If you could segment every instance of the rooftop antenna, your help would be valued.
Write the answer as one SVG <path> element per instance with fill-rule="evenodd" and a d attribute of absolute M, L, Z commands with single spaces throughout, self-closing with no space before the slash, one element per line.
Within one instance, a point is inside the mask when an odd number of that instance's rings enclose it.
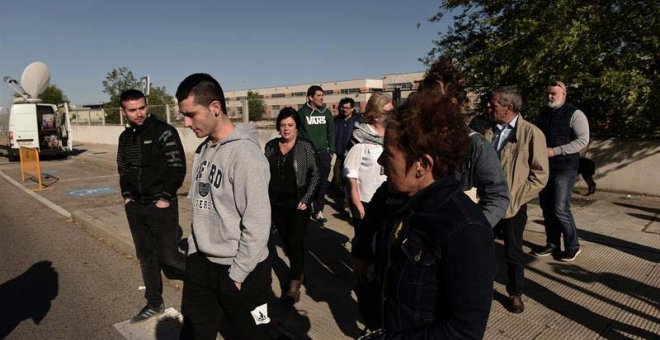
<path fill-rule="evenodd" d="M 19 84 L 14 78 L 7 76 L 4 77 L 4 81 L 15 90 L 15 92 L 23 99 L 16 98 L 17 101 L 33 102 L 38 102 L 40 101 L 39 97 L 49 85 L 50 77 L 50 72 L 49 68 L 45 63 L 39 62 L 33 62 L 26 67 L 22 74 L 21 81 Z"/>

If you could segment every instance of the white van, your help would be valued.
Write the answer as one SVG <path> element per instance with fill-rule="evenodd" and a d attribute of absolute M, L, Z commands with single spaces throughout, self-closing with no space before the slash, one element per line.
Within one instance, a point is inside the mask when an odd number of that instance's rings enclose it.
<path fill-rule="evenodd" d="M 20 146 L 24 146 L 37 148 L 41 155 L 66 155 L 73 150 L 70 121 L 67 113 L 58 111 L 57 105 L 29 102 L 21 102 L 12 104 L 10 112 L 0 114 L 0 148 L 4 149 L 9 159 L 18 160 Z"/>

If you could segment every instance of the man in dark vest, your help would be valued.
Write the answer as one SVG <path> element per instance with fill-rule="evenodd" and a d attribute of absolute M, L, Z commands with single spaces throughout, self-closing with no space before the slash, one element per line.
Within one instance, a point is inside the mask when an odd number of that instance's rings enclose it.
<path fill-rule="evenodd" d="M 588 121 L 584 113 L 566 102 L 567 90 L 564 82 L 556 81 L 547 86 L 548 106 L 539 117 L 536 125 L 545 133 L 547 144 L 547 154 L 549 158 L 550 174 L 547 186 L 538 194 L 544 218 L 546 234 L 546 246 L 536 250 L 533 254 L 539 257 L 551 255 L 557 259 L 567 262 L 573 261 L 580 254 L 580 250 L 575 221 L 570 209 L 570 201 L 579 166 L 579 152 L 585 148 L 589 141 L 589 128 Z M 563 236 L 565 252 L 561 251 L 561 237 Z"/>

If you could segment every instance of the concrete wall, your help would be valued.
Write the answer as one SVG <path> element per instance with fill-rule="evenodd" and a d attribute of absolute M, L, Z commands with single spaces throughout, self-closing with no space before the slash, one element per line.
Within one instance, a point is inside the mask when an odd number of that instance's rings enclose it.
<path fill-rule="evenodd" d="M 660 144 L 660 140 L 631 140 L 609 139 L 593 139 L 585 155 L 594 161 L 597 168 L 595 178 L 598 190 L 603 190 L 628 193 L 660 196 Z M 85 143 L 95 143 L 116 145 L 119 134 L 124 130 L 122 126 L 82 126 L 73 126 L 74 145 Z M 202 140 L 197 138 L 191 130 L 186 128 L 177 128 L 186 152 L 193 152 Z M 278 135 L 274 128 L 259 128 L 260 140 L 262 149 L 266 142 Z M 578 186 L 585 187 L 581 177 L 578 181 Z"/>
<path fill-rule="evenodd" d="M 117 145 L 119 136 L 124 129 L 124 126 L 113 126 L 109 125 L 103 126 L 72 125 L 72 135 L 74 146 L 80 144 L 89 143 Z M 203 140 L 197 137 L 190 128 L 176 127 L 181 139 L 185 151 L 192 154 Z M 258 129 L 261 145 L 262 149 L 266 142 L 279 134 L 271 127 L 269 128 Z"/>

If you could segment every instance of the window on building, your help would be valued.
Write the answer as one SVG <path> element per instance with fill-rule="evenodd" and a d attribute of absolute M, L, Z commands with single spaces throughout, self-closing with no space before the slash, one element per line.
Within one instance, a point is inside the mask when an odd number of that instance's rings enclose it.
<path fill-rule="evenodd" d="M 413 84 L 411 82 L 407 82 L 405 83 L 394 83 L 388 84 L 388 87 L 393 88 L 400 88 L 405 90 L 409 90 L 413 88 Z"/>
<path fill-rule="evenodd" d="M 280 110 L 280 105 L 272 105 L 272 110 Z"/>
<path fill-rule="evenodd" d="M 285 94 L 283 93 L 274 93 L 276 94 L 272 94 L 271 97 L 272 98 L 284 98 L 285 96 Z"/>
<path fill-rule="evenodd" d="M 360 89 L 358 88 L 350 88 L 346 89 L 341 89 L 340 93 L 344 94 L 359 93 L 360 91 Z"/>
<path fill-rule="evenodd" d="M 292 97 L 302 97 L 306 96 L 306 92 L 294 92 L 290 95 L 292 95 Z"/>
<path fill-rule="evenodd" d="M 369 92 L 381 92 L 384 90 L 381 88 L 369 88 L 369 90 L 368 88 Z"/>
<path fill-rule="evenodd" d="M 330 95 L 334 94 L 334 90 L 324 90 L 324 95 Z"/>

